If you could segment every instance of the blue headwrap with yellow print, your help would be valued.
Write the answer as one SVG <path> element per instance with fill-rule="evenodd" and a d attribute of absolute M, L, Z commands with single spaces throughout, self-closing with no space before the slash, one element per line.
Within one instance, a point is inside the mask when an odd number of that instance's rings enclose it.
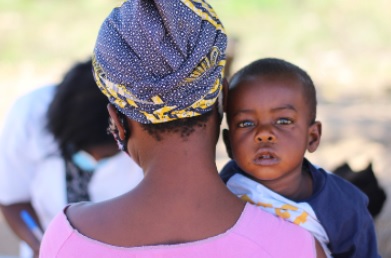
<path fill-rule="evenodd" d="M 94 76 L 99 88 L 120 111 L 132 119 L 144 124 L 153 124 L 166 122 L 182 118 L 193 117 L 210 111 L 218 96 L 222 87 L 222 81 L 225 62 L 225 53 L 227 38 L 222 24 L 211 6 L 202 0 L 129 0 L 113 10 L 103 23 L 100 29 L 96 43 L 93 60 Z"/>

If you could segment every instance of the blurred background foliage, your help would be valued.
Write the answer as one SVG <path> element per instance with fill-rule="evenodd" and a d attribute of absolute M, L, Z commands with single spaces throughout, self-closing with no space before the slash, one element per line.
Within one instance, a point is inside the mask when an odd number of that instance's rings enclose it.
<path fill-rule="evenodd" d="M 358 97 L 365 100 L 373 100 L 391 93 L 391 27 L 389 21 L 391 0 L 376 0 L 372 1 L 356 0 L 293 0 L 289 1 L 279 0 L 209 0 L 225 24 L 229 36 L 237 40 L 233 71 L 257 58 L 270 56 L 283 58 L 296 64 L 308 71 L 318 86 L 320 98 L 327 101 Z M 32 88 L 59 81 L 65 70 L 75 62 L 86 58 L 91 54 L 100 24 L 113 7 L 120 5 L 123 1 L 113 0 L 0 0 L 0 84 L 5 96 L 17 96 Z M 0 105 L 0 117 L 10 100 L 6 98 Z"/>

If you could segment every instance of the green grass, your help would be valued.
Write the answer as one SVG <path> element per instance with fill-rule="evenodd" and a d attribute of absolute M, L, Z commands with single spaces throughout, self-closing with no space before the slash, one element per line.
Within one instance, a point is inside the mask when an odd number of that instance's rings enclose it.
<path fill-rule="evenodd" d="M 17 65 L 22 59 L 31 59 L 40 65 L 46 66 L 50 66 L 54 60 L 68 60 L 79 57 L 84 56 L 91 51 L 100 23 L 111 9 L 119 1 L 104 1 L 100 0 L 90 1 L 46 1 L 42 0 L 34 1 L 23 0 L 7 1 L 2 0 L 0 5 L 1 11 L 0 17 L 2 22 L 0 26 L 0 32 L 6 36 L 1 38 L 0 43 L 2 51 L 2 66 L 5 61 L 7 65 Z"/>

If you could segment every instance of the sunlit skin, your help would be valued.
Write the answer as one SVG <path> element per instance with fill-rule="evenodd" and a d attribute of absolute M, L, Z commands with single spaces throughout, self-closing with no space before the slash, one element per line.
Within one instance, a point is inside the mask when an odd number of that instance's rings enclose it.
<path fill-rule="evenodd" d="M 321 122 L 311 122 L 309 106 L 306 102 L 303 87 L 300 81 L 291 75 L 280 76 L 258 76 L 249 78 L 239 83 L 235 89 L 229 91 L 227 114 L 229 130 L 229 143 L 232 153 L 232 157 L 241 169 L 254 179 L 277 193 L 294 200 L 302 200 L 312 195 L 312 179 L 310 174 L 302 170 L 303 157 L 306 151 L 312 152 L 316 150 L 320 141 L 321 129 Z"/>

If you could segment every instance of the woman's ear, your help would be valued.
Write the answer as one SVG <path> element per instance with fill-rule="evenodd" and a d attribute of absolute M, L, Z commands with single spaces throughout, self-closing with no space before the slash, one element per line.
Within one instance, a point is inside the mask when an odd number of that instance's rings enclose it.
<path fill-rule="evenodd" d="M 128 153 L 127 145 L 128 143 L 128 139 L 130 135 L 130 128 L 131 128 L 125 115 L 124 115 L 118 111 L 116 109 L 112 104 L 108 104 L 108 108 L 109 114 L 111 118 L 111 123 L 115 124 L 109 127 L 113 126 L 114 128 L 109 129 L 113 135 L 120 149 L 121 150 L 127 153 Z"/>
<path fill-rule="evenodd" d="M 118 134 L 119 140 L 125 140 L 127 132 L 126 133 L 125 125 L 122 123 L 127 121 L 121 121 L 121 119 L 118 114 L 116 109 L 112 104 L 108 104 L 107 108 L 110 116 L 115 126 L 118 131 Z"/>
<path fill-rule="evenodd" d="M 316 121 L 309 127 L 308 131 L 309 135 L 307 149 L 310 153 L 315 152 L 318 147 L 320 143 L 321 135 L 322 131 L 322 127 L 321 122 L 317 121 Z"/>

